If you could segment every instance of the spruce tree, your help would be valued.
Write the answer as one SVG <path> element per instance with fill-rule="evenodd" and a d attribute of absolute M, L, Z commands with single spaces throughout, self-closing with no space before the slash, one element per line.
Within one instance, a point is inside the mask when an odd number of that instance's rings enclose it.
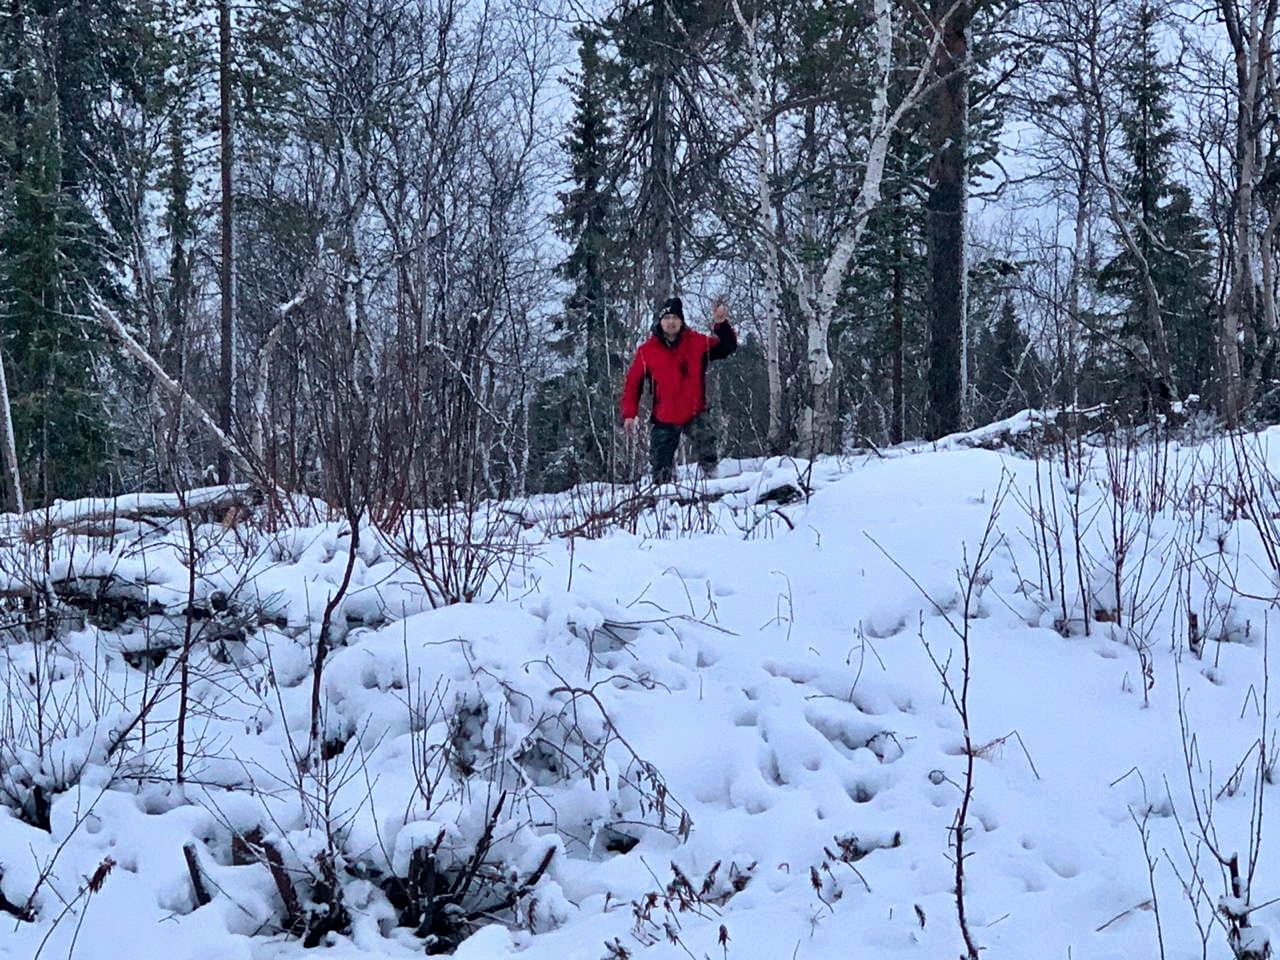
<path fill-rule="evenodd" d="M 994 257 L 976 265 L 970 273 L 972 312 L 976 329 L 970 356 L 971 411 L 975 423 L 982 424 L 1004 419 L 1024 409 L 1039 407 L 1044 401 L 1044 391 L 1048 376 L 1039 354 L 1019 318 L 1014 299 L 1014 284 L 1025 265 Z"/>
<path fill-rule="evenodd" d="M 1133 342 L 1143 337 L 1145 312 L 1157 310 L 1167 335 L 1174 382 L 1185 392 L 1203 392 L 1211 373 L 1214 356 L 1211 319 L 1211 256 L 1206 224 L 1195 212 L 1189 189 L 1174 178 L 1174 150 L 1181 135 L 1172 120 L 1169 66 L 1160 55 L 1158 31 L 1161 11 L 1146 0 L 1140 0 L 1133 18 L 1133 44 L 1122 74 L 1123 110 L 1120 123 L 1126 164 L 1120 187 L 1139 257 L 1125 247 L 1099 270 L 1097 280 L 1100 290 L 1115 297 L 1120 307 L 1112 319 L 1103 321 L 1111 341 Z M 1133 381 L 1136 373 L 1131 355 L 1111 351 L 1111 377 L 1132 406 L 1143 407 L 1149 400 L 1124 390 L 1123 385 Z M 1151 285 L 1146 284 L 1143 271 L 1149 271 Z M 1151 287 L 1158 301 L 1151 303 Z"/>
<path fill-rule="evenodd" d="M 565 146 L 572 163 L 573 188 L 560 196 L 562 208 L 558 223 L 560 236 L 573 247 L 559 272 L 574 288 L 565 308 L 565 333 L 579 341 L 587 382 L 597 384 L 615 373 L 623 348 L 616 310 L 617 292 L 612 288 L 617 279 L 615 232 L 618 228 L 617 197 L 610 178 L 609 163 L 614 144 L 614 134 L 606 90 L 605 66 L 599 54 L 600 36 L 584 28 L 576 32 L 580 43 L 581 72 L 569 85 L 577 108 Z"/>
<path fill-rule="evenodd" d="M 718 168 L 716 118 L 705 101 L 704 59 L 724 42 L 732 16 L 724 7 L 695 0 L 648 0 L 642 3 L 621 5 L 601 24 L 602 48 L 609 56 L 609 94 L 614 105 L 616 140 L 609 169 L 610 179 L 623 186 L 620 199 L 627 259 L 633 264 L 630 293 L 647 304 L 644 325 L 650 308 L 665 297 L 680 293 L 683 280 L 696 266 L 718 251 L 713 239 L 696 229 L 707 204 L 708 189 Z"/>
<path fill-rule="evenodd" d="M 559 196 L 558 233 L 571 248 L 558 273 L 572 286 L 549 345 L 560 369 L 539 387 L 532 414 L 530 449 L 531 482 L 535 487 L 557 489 L 585 480 L 615 476 L 617 463 L 617 396 L 630 345 L 621 316 L 623 274 L 618 261 L 620 223 L 611 167 L 616 148 L 608 87 L 608 66 L 601 57 L 599 32 L 581 26 L 574 32 L 579 44 L 579 71 L 568 82 L 575 108 L 564 147 L 571 162 L 572 187 Z"/>
<path fill-rule="evenodd" d="M 895 443 L 924 433 L 928 331 L 927 289 L 928 277 L 921 204 L 905 174 L 907 162 L 919 157 L 920 148 L 904 144 L 886 174 L 885 201 L 872 213 L 870 226 L 855 267 L 844 284 L 844 297 L 848 307 L 847 318 L 834 326 L 835 357 L 841 374 L 838 414 L 845 425 L 846 439 L 855 445 Z"/>
<path fill-rule="evenodd" d="M 0 46 L 5 78 L 0 98 L 0 175 L 3 185 L 3 213 L 0 217 L 0 309 L 17 453 L 30 505 L 103 491 L 110 487 L 112 450 L 110 418 L 100 381 L 102 344 L 96 325 L 86 318 L 88 290 L 105 287 L 103 261 L 110 248 L 87 208 L 89 169 L 81 145 L 85 138 L 80 97 L 93 97 L 97 76 L 77 60 L 87 54 L 91 26 L 82 16 L 84 8 L 39 12 L 18 7 L 0 22 Z"/>

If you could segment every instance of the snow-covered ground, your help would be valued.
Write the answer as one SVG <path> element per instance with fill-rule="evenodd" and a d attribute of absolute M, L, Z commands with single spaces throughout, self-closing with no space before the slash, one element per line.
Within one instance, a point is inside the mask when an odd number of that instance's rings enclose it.
<path fill-rule="evenodd" d="M 7 693 L 0 719 L 0 958 L 270 958 L 303 955 L 307 931 L 332 957 L 418 956 L 432 941 L 469 960 L 621 960 L 625 958 L 943 958 L 966 954 L 965 932 L 985 957 L 1186 958 L 1262 952 L 1280 917 L 1277 702 L 1267 678 L 1280 549 L 1280 510 L 1266 462 L 1280 467 L 1280 433 L 1194 446 L 1104 444 L 1038 461 L 958 443 L 807 463 L 784 460 L 727 464 L 720 478 L 668 498 L 600 487 L 494 506 L 460 539 L 427 521 L 389 541 L 367 526 L 351 559 L 351 531 L 340 521 L 266 525 L 260 511 L 197 525 L 145 521 L 138 497 L 98 530 L 59 527 L 75 509 L 61 506 L 52 540 L 12 517 L 0 531 L 0 591 L 8 595 L 0 656 Z M 113 602 L 55 624 L 23 623 L 23 605 L 41 588 Z M 351 587 L 333 611 L 321 683 L 312 670 L 326 608 L 350 568 Z M 189 648 L 181 784 L 175 783 L 185 648 Z M 434 607 L 442 592 L 461 585 L 489 602 Z M 957 897 L 956 826 L 963 818 L 963 897 Z M 1223 859 L 1252 887 L 1232 893 Z M 309 736 L 317 691 L 319 736 Z"/>

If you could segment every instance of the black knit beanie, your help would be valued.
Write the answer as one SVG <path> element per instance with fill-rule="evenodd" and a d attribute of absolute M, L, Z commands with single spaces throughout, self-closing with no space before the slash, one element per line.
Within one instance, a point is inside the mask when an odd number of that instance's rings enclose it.
<path fill-rule="evenodd" d="M 656 319 L 660 321 L 663 316 L 670 315 L 674 315 L 684 320 L 682 301 L 678 296 L 667 299 L 658 312 Z"/>

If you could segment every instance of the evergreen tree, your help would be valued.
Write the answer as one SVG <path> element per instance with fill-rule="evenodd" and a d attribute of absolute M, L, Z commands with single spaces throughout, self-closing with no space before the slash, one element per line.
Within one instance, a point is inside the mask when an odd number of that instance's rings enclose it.
<path fill-rule="evenodd" d="M 619 186 L 626 259 L 633 264 L 630 294 L 646 304 L 644 327 L 650 308 L 667 296 L 680 293 L 683 279 L 697 265 L 716 252 L 715 238 L 695 228 L 705 216 L 707 191 L 717 172 L 717 119 L 708 108 L 702 74 L 707 51 L 723 42 L 731 16 L 724 7 L 695 0 L 648 0 L 642 3 L 621 5 L 602 23 L 602 51 L 609 52 L 608 93 L 614 106 L 616 137 L 608 177 Z"/>
<path fill-rule="evenodd" d="M 978 322 L 969 356 L 970 364 L 971 412 L 975 423 L 982 424 L 1004 419 L 1024 409 L 1040 407 L 1043 403 L 1047 373 L 1037 351 L 1020 321 L 1015 306 L 1012 283 L 1022 269 L 1021 265 L 998 258 L 979 263 L 970 273 L 972 315 Z M 995 313 L 994 322 L 983 319 Z"/>
<path fill-rule="evenodd" d="M 606 90 L 606 66 L 599 55 L 600 36 L 586 29 L 579 29 L 581 73 L 569 84 L 577 107 L 566 143 L 572 166 L 573 188 L 560 196 L 562 208 L 558 223 L 560 236 L 573 246 L 559 273 L 574 286 L 563 319 L 565 338 L 576 340 L 588 384 L 600 384 L 616 373 L 625 345 L 617 314 L 617 245 L 613 239 L 619 226 L 617 195 L 609 175 L 609 163 L 615 140 Z"/>
<path fill-rule="evenodd" d="M 921 205 L 906 171 L 922 153 L 921 146 L 903 142 L 886 176 L 885 200 L 872 215 L 872 222 L 857 261 L 844 286 L 849 318 L 835 326 L 837 363 L 841 372 L 839 413 L 847 440 L 855 445 L 896 443 L 907 437 L 924 435 L 927 355 L 927 304 L 928 274 Z"/>
<path fill-rule="evenodd" d="M 616 148 L 608 87 L 610 70 L 600 53 L 600 33 L 581 26 L 574 32 L 579 44 L 580 70 L 568 83 L 576 106 L 564 147 L 571 161 L 572 188 L 559 195 L 558 233 L 572 248 L 558 272 L 572 287 L 549 344 L 560 370 L 541 384 L 533 406 L 530 445 L 530 482 L 535 488 L 558 489 L 583 480 L 615 476 L 617 464 L 617 396 L 631 344 L 621 319 L 623 274 L 618 261 L 620 222 L 610 166 Z"/>
<path fill-rule="evenodd" d="M 80 60 L 96 61 L 91 51 L 92 29 L 88 5 L 58 5 L 44 12 L 13 6 L 0 23 L 4 83 L 0 98 L 0 175 L 3 185 L 3 212 L 0 216 L 0 299 L 15 434 L 22 474 L 31 506 L 109 489 L 112 452 L 110 417 L 99 380 L 101 339 L 95 323 L 86 319 L 88 290 L 105 288 L 103 259 L 111 253 L 109 243 L 88 211 L 86 199 L 91 190 L 83 102 L 92 98 L 101 77 Z"/>
<path fill-rule="evenodd" d="M 1161 58 L 1158 40 L 1159 10 L 1146 0 L 1141 0 L 1135 13 L 1132 52 L 1122 72 L 1124 108 L 1120 122 L 1126 166 L 1120 185 L 1137 253 L 1124 246 L 1096 275 L 1100 290 L 1117 298 L 1121 307 L 1104 327 L 1120 344 L 1140 342 L 1145 329 L 1143 319 L 1149 311 L 1158 312 L 1168 338 L 1173 380 L 1184 391 L 1202 393 L 1211 374 L 1214 352 L 1211 320 L 1212 264 L 1206 224 L 1194 211 L 1190 190 L 1174 178 L 1174 149 L 1181 135 L 1172 122 L 1168 64 Z M 1137 373 L 1132 355 L 1109 351 L 1114 389 L 1125 392 L 1122 385 L 1134 381 Z M 1129 402 L 1142 407 L 1149 398 L 1129 396 Z"/>

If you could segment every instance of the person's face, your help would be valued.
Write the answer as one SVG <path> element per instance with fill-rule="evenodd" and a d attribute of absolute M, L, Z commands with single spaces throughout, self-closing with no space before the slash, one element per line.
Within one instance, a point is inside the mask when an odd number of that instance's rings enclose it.
<path fill-rule="evenodd" d="M 683 325 L 682 319 L 678 316 L 674 314 L 668 313 L 661 317 L 659 323 L 665 337 L 672 340 L 679 332 Z"/>

